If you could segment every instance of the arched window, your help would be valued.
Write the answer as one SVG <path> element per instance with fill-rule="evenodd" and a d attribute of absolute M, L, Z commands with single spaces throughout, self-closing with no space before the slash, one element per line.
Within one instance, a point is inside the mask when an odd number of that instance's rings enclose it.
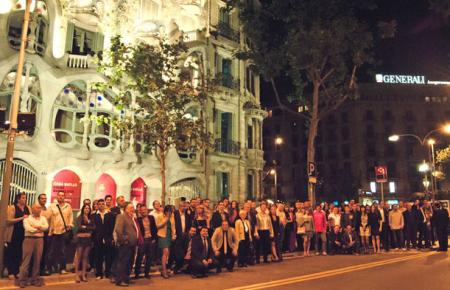
<path fill-rule="evenodd" d="M 28 32 L 29 41 L 27 43 L 27 52 L 34 52 L 40 55 L 44 55 L 47 44 L 48 27 L 49 27 L 47 6 L 45 1 L 41 0 L 33 0 L 31 6 L 30 22 Z M 8 42 L 13 49 L 19 50 L 21 41 L 21 37 L 22 25 L 24 18 L 25 0 L 20 0 L 16 2 L 15 9 L 17 9 L 10 14 L 8 20 Z"/>
<path fill-rule="evenodd" d="M 184 148 L 177 148 L 177 151 L 179 156 L 183 161 L 190 162 L 194 161 L 197 157 L 197 153 L 193 150 Z M 195 121 L 199 119 L 200 115 L 200 108 L 197 106 L 190 106 L 185 112 L 184 118 L 191 119 Z"/>
<path fill-rule="evenodd" d="M 53 108 L 52 131 L 56 142 L 66 148 L 76 148 L 83 144 L 83 138 L 86 134 L 89 149 L 93 151 L 108 151 L 113 149 L 113 131 L 108 123 L 95 121 L 100 118 L 109 119 L 114 115 L 114 106 L 108 101 L 108 93 L 104 94 L 98 94 L 92 91 L 88 99 L 87 93 L 87 84 L 83 81 L 74 81 L 65 86 L 58 96 L 54 104 Z"/>
<path fill-rule="evenodd" d="M 35 67 L 30 63 L 26 63 L 24 66 L 21 84 L 22 94 L 21 92 L 19 107 L 19 113 L 30 114 L 31 118 L 35 119 L 38 112 L 38 105 L 40 104 L 42 99 L 38 72 Z M 7 73 L 0 85 L 0 108 L 5 109 L 6 111 L 6 119 L 8 122 L 10 111 L 11 101 L 13 93 L 17 67 L 15 66 Z M 28 131 L 31 136 L 34 130 L 32 130 Z"/>

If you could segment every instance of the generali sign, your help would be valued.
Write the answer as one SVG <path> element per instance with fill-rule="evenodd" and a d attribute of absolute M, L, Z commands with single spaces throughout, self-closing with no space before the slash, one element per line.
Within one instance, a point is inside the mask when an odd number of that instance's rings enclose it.
<path fill-rule="evenodd" d="M 406 84 L 429 85 L 450 85 L 450 81 L 438 81 L 426 80 L 426 77 L 421 75 L 401 75 L 391 74 L 387 75 L 383 74 L 376 74 L 376 81 L 377 83 L 400 84 Z"/>
<path fill-rule="evenodd" d="M 401 84 L 426 84 L 425 80 L 425 76 L 421 76 L 403 75 L 390 75 L 376 74 L 376 82 L 379 83 Z"/>

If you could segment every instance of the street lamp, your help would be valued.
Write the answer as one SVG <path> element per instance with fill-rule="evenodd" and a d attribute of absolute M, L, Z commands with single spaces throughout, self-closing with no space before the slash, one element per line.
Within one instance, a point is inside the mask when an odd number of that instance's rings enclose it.
<path fill-rule="evenodd" d="M 283 138 L 279 137 L 276 137 L 275 140 L 275 144 L 278 145 L 282 145 L 284 142 Z"/>
<path fill-rule="evenodd" d="M 413 134 L 395 134 L 388 137 L 389 142 L 395 142 L 399 141 L 400 137 L 411 137 L 415 139 L 423 146 L 429 145 L 431 152 L 428 151 L 431 156 L 430 160 L 431 164 L 431 186 L 432 196 L 434 200 L 435 191 L 437 187 L 435 178 L 433 174 L 435 170 L 435 161 L 434 144 L 437 142 L 433 139 L 428 137 L 435 132 L 440 131 L 445 134 L 450 134 L 450 123 L 447 123 L 442 126 L 438 128 L 434 129 L 430 131 L 422 138 L 417 135 Z M 428 168 L 427 172 L 429 170 L 429 166 Z M 420 172 L 420 167 L 419 170 Z"/>
<path fill-rule="evenodd" d="M 274 194 L 275 192 L 274 196 L 274 200 L 278 200 L 277 187 L 277 170 L 274 168 L 272 168 L 269 172 L 274 178 L 274 188 L 275 186 Z"/>

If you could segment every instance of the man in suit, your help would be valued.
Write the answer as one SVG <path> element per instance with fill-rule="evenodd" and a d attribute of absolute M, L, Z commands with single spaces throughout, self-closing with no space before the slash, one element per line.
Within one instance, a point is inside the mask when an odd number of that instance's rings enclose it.
<path fill-rule="evenodd" d="M 380 211 L 382 225 L 381 226 L 380 237 L 383 248 L 386 252 L 388 252 L 390 248 L 390 235 L 389 218 L 389 214 L 388 205 L 381 201 L 379 205 L 379 213 Z"/>
<path fill-rule="evenodd" d="M 185 198 L 181 198 L 178 209 L 174 213 L 174 217 L 176 233 L 176 239 L 173 244 L 173 248 L 171 253 L 173 253 L 175 262 L 174 273 L 177 274 L 179 270 L 183 267 L 184 259 L 187 250 L 187 246 L 189 238 L 189 231 L 191 227 L 192 221 L 190 216 L 186 212 L 187 207 Z"/>
<path fill-rule="evenodd" d="M 117 206 L 113 207 L 110 207 L 109 210 L 111 214 L 112 219 L 108 224 L 108 231 L 113 234 L 115 226 L 117 216 L 124 213 L 124 209 L 126 204 L 124 196 L 118 196 L 116 199 Z M 115 244 L 113 247 L 111 253 L 112 259 L 111 268 L 111 272 L 112 276 L 115 276 L 117 264 L 117 260 L 116 258 L 118 254 L 118 250 Z M 111 282 L 115 283 L 115 281 L 113 277 L 112 278 Z M 106 202 L 105 200 L 105 204 L 107 204 Z"/>
<path fill-rule="evenodd" d="M 198 278 L 206 277 L 209 270 L 213 268 L 218 266 L 215 260 L 213 255 L 213 251 L 210 238 L 208 236 L 208 227 L 201 227 L 200 234 L 194 237 L 191 242 L 191 258 L 190 263 L 191 271 L 192 275 Z"/>
<path fill-rule="evenodd" d="M 327 252 L 331 255 L 339 254 L 341 252 L 342 248 L 342 236 L 340 226 L 336 225 L 332 228 L 334 229 L 328 233 L 328 234 L 329 252 Z"/>
<path fill-rule="evenodd" d="M 229 227 L 229 223 L 227 220 L 223 220 L 221 226 L 215 230 L 213 235 L 211 239 L 212 247 L 214 251 L 215 258 L 217 259 L 219 264 L 218 269 L 217 267 L 218 272 L 221 272 L 221 267 L 225 266 L 229 272 L 233 272 L 234 264 L 238 254 L 238 249 L 239 243 L 237 235 L 233 228 Z"/>
<path fill-rule="evenodd" d="M 447 252 L 448 250 L 448 235 L 447 231 L 449 220 L 449 213 L 447 209 L 443 208 L 442 207 L 440 203 L 436 203 L 435 207 L 434 218 L 435 227 L 436 227 L 437 236 L 439 243 L 439 247 L 438 251 L 443 252 Z"/>
<path fill-rule="evenodd" d="M 358 237 L 354 231 L 353 230 L 352 226 L 350 224 L 346 227 L 345 232 L 342 237 L 342 247 L 344 251 L 348 254 L 354 254 L 358 255 L 359 253 L 359 246 Z"/>
<path fill-rule="evenodd" d="M 117 286 L 129 286 L 129 276 L 131 271 L 135 249 L 138 243 L 139 235 L 138 223 L 134 218 L 134 208 L 133 204 L 129 203 L 124 208 L 124 213 L 117 216 L 114 231 L 117 247 L 118 245 L 118 254 L 116 258 L 116 278 L 115 282 Z"/>
<path fill-rule="evenodd" d="M 94 243 L 95 263 L 96 269 L 96 275 L 97 279 L 102 279 L 105 275 L 108 279 L 111 274 L 112 257 L 112 252 L 114 249 L 112 243 L 113 238 L 112 237 L 111 224 L 113 219 L 113 215 L 107 212 L 105 200 L 99 198 L 98 203 L 98 210 L 93 214 L 93 218 L 95 226 L 95 229 L 93 237 Z M 105 263 L 105 271 L 103 271 L 103 263 Z"/>
<path fill-rule="evenodd" d="M 139 279 L 143 259 L 145 258 L 144 273 L 144 278 L 150 279 L 150 271 L 152 260 L 152 254 L 156 245 L 157 235 L 157 229 L 155 219 L 152 215 L 149 215 L 149 211 L 146 205 L 142 204 L 139 210 L 139 216 L 137 220 L 141 236 L 142 243 L 138 244 L 138 249 L 136 257 L 135 268 L 135 279 Z"/>
<path fill-rule="evenodd" d="M 217 228 L 221 227 L 222 221 L 225 220 L 229 221 L 229 216 L 227 212 L 225 212 L 225 207 L 223 202 L 219 202 L 217 209 L 213 214 L 211 221 L 211 227 L 213 231 Z"/>

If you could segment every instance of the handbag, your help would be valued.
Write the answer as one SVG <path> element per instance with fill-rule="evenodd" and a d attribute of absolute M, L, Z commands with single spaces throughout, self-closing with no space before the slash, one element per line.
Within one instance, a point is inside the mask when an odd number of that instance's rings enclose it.
<path fill-rule="evenodd" d="M 63 232 L 65 242 L 66 244 L 70 244 L 72 242 L 73 238 L 73 231 L 67 227 L 65 220 L 60 207 L 59 204 L 56 204 L 57 207 L 59 211 L 60 215 L 62 219 L 65 230 L 64 234 Z"/>

